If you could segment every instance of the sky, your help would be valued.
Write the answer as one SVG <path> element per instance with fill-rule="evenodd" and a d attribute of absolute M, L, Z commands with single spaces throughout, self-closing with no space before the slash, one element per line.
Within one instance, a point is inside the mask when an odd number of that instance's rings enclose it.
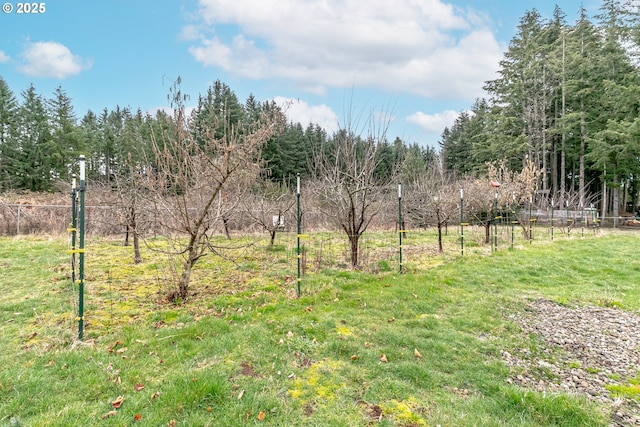
<path fill-rule="evenodd" d="M 167 95 L 176 78 L 181 77 L 183 92 L 190 95 L 187 105 L 192 107 L 217 79 L 228 85 L 243 103 L 251 93 L 260 101 L 275 101 L 282 106 L 291 122 L 317 123 L 331 133 L 340 127 L 352 126 L 365 133 L 385 130 L 389 142 L 400 136 L 405 142 L 436 147 L 443 130 L 484 94 L 483 83 L 496 77 L 498 66 L 525 12 L 534 8 L 545 18 L 551 18 L 556 3 L 566 15 L 567 22 L 573 24 L 582 5 L 590 17 L 598 13 L 602 0 L 286 0 L 53 0 L 39 3 L 3 2 L 0 17 L 0 74 L 20 101 L 22 92 L 32 83 L 38 93 L 48 99 L 59 85 L 72 100 L 76 115 L 81 118 L 89 109 L 96 113 L 119 106 L 151 113 L 169 106 Z"/>

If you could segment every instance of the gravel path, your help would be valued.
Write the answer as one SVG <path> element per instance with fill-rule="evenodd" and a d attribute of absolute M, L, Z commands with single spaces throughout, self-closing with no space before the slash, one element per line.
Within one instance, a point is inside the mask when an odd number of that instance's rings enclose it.
<path fill-rule="evenodd" d="M 618 309 L 590 306 L 572 306 L 560 305 L 547 300 L 540 299 L 529 303 L 526 313 L 508 316 L 520 326 L 526 334 L 536 334 L 540 339 L 540 344 L 531 348 L 520 348 L 511 352 L 502 351 L 503 360 L 510 366 L 514 367 L 511 382 L 520 386 L 535 389 L 541 392 L 559 392 L 583 394 L 588 398 L 612 406 L 611 426 L 631 426 L 640 425 L 640 393 L 634 398 L 613 396 L 606 387 L 618 385 L 629 386 L 629 380 L 640 379 L 640 315 Z"/>

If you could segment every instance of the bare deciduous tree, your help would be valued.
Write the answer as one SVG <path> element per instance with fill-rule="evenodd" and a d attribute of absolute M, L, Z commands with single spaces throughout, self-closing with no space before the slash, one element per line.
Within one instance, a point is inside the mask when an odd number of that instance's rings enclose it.
<path fill-rule="evenodd" d="M 281 114 L 265 117 L 249 125 L 237 126 L 216 123 L 216 128 L 201 128 L 200 139 L 193 138 L 185 115 L 184 98 L 180 91 L 178 82 L 173 87 L 172 94 L 175 105 L 173 123 L 163 135 L 155 135 L 153 143 L 155 162 L 147 174 L 148 189 L 154 196 L 155 210 L 162 233 L 169 241 L 172 253 L 181 257 L 182 265 L 175 289 L 170 292 L 169 298 L 173 300 L 185 299 L 188 294 L 192 269 L 196 262 L 210 251 L 216 249 L 210 241 L 215 227 L 230 207 L 239 200 L 242 194 L 259 174 L 261 166 L 261 150 L 264 144 L 273 133 L 277 124 L 282 122 Z"/>
<path fill-rule="evenodd" d="M 469 193 L 468 205 L 472 215 L 485 226 L 485 242 L 489 244 L 490 236 L 490 228 L 494 220 L 494 208 L 496 204 L 498 209 L 529 203 L 530 198 L 535 193 L 539 179 L 540 171 L 531 160 L 527 159 L 522 170 L 518 172 L 510 170 L 506 161 L 487 163 L 487 177 L 476 179 L 465 184 L 465 195 Z M 519 221 L 524 235 L 528 239 L 528 222 L 519 217 Z M 499 184 L 499 188 L 492 187 L 492 182 Z"/>
<path fill-rule="evenodd" d="M 406 202 L 406 207 L 407 215 L 413 223 L 424 226 L 433 226 L 437 227 L 439 252 L 443 253 L 442 232 L 455 213 L 459 212 L 459 187 L 447 177 L 439 167 L 434 167 L 418 178 L 408 186 Z"/>
<path fill-rule="evenodd" d="M 252 194 L 244 200 L 244 206 L 245 212 L 260 226 L 269 233 L 270 239 L 270 246 L 274 245 L 276 233 L 284 227 L 285 217 L 295 204 L 295 197 L 287 187 L 282 184 L 274 183 L 267 181 L 260 188 L 260 194 Z"/>
<path fill-rule="evenodd" d="M 377 131 L 370 129 L 364 139 L 356 129 L 355 123 L 348 119 L 346 126 L 339 130 L 328 144 L 313 148 L 312 171 L 313 175 L 312 190 L 318 199 L 321 211 L 346 233 L 350 246 L 350 259 L 352 267 L 358 268 L 359 240 L 380 210 L 382 195 L 388 183 L 394 180 L 393 173 L 384 178 L 376 176 L 377 152 L 385 137 L 387 124 Z M 375 120 L 372 114 L 364 124 L 375 129 Z"/>

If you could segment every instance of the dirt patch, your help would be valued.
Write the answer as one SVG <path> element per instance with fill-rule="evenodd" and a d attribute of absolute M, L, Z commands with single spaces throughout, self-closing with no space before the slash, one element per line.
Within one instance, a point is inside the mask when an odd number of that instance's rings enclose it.
<path fill-rule="evenodd" d="M 241 365 L 242 368 L 241 375 L 250 377 L 254 377 L 254 378 L 258 376 L 254 369 L 251 365 L 246 362 L 242 362 Z"/>

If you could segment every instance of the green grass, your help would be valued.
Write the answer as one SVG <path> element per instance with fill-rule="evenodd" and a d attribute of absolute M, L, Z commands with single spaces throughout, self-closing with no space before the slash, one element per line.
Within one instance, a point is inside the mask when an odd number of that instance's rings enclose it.
<path fill-rule="evenodd" d="M 509 314 L 522 310 L 529 299 L 543 297 L 562 303 L 576 302 L 640 310 L 640 270 L 638 234 L 607 234 L 523 245 L 511 251 L 504 247 L 489 257 L 482 251 L 463 256 L 419 251 L 420 236 L 408 236 L 407 274 L 399 275 L 393 258 L 375 260 L 372 271 L 336 270 L 327 259 L 303 278 L 301 299 L 295 299 L 295 263 L 290 244 L 281 235 L 276 247 L 267 250 L 262 242 L 227 259 L 205 256 L 194 272 L 191 299 L 176 306 L 163 299 L 171 274 L 163 259 L 145 250 L 143 265 L 133 265 L 131 250 L 111 240 L 91 239 L 87 242 L 86 330 L 83 344 L 76 341 L 77 290 L 70 284 L 66 241 L 47 238 L 0 239 L 0 412 L 0 426 L 183 425 L 367 426 L 380 421 L 380 426 L 483 425 L 508 426 L 607 426 L 610 409 L 573 395 L 542 393 L 508 384 L 510 369 L 501 361 L 500 350 L 521 346 L 535 347 L 535 341 L 507 319 Z M 638 379 L 627 379 L 628 388 L 612 391 L 635 396 Z M 367 246 L 385 248 L 378 240 L 390 236 L 370 234 Z M 320 256 L 326 259 L 335 255 L 324 245 Z M 111 404 L 121 395 L 125 400 L 117 410 Z M 325 233 L 322 242 L 334 238 Z M 416 359 L 414 348 L 423 356 Z"/>

